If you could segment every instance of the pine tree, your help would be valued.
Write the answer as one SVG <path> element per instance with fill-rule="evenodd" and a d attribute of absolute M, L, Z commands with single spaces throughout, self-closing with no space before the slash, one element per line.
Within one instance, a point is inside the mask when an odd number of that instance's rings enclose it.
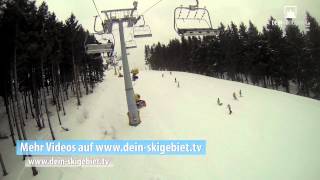
<path fill-rule="evenodd" d="M 288 25 L 286 28 L 286 34 L 285 38 L 286 42 L 286 50 L 287 54 L 286 61 L 290 62 L 291 66 L 288 70 L 293 77 L 294 81 L 297 85 L 298 89 L 298 94 L 300 94 L 307 95 L 303 93 L 303 91 L 304 83 L 308 83 L 307 82 L 302 80 L 304 68 L 303 67 L 303 61 L 304 54 L 303 49 L 305 45 L 304 41 L 304 37 L 299 28 L 297 25 L 291 24 L 293 25 Z"/>
<path fill-rule="evenodd" d="M 227 26 L 221 23 L 218 29 L 218 35 L 215 37 L 192 37 L 177 39 L 173 39 L 166 45 L 159 42 L 151 46 L 149 50 L 145 49 L 145 56 L 150 58 L 146 59 L 151 68 L 157 70 L 184 71 L 212 76 L 220 78 L 226 78 L 231 80 L 249 83 L 267 88 L 280 89 L 284 88 L 286 92 L 291 92 L 290 85 L 294 84 L 299 91 L 298 94 L 310 97 L 311 94 L 316 94 L 315 98 L 320 98 L 320 84 L 319 35 L 320 29 L 317 21 L 311 15 L 307 13 L 307 17 L 310 27 L 306 34 L 303 34 L 296 25 L 291 25 L 286 28 L 284 33 L 273 17 L 270 17 L 267 24 L 263 27 L 262 32 L 259 32 L 256 26 L 250 21 L 248 27 L 243 23 L 238 26 L 232 22 Z"/>
<path fill-rule="evenodd" d="M 5 103 L 11 137 L 14 145 L 16 140 L 27 140 L 28 132 L 25 128 L 27 123 L 34 123 L 40 128 L 46 128 L 45 124 L 48 122 L 52 138 L 55 139 L 54 131 L 51 123 L 48 109 L 50 96 L 55 100 L 53 102 L 56 107 L 58 118 L 61 110 L 65 116 L 64 102 L 68 97 L 68 91 L 71 89 L 69 84 L 74 84 L 74 88 L 78 90 L 79 97 L 81 96 L 80 85 L 80 81 L 86 89 L 89 81 L 92 87 L 103 79 L 103 63 L 102 58 L 96 58 L 96 55 L 86 56 L 84 50 L 84 40 L 88 33 L 78 23 L 74 14 L 64 23 L 57 20 L 55 14 L 48 11 L 47 5 L 43 3 L 37 8 L 34 1 L 24 0 L 18 1 L 0 1 L 0 37 L 2 41 L 0 45 L 2 58 L 0 62 L 0 94 L 3 98 Z M 89 35 L 88 43 L 96 43 L 95 37 Z M 38 171 L 35 167 L 31 167 L 33 175 L 37 175 Z M 31 117 L 34 121 L 26 121 Z M 77 35 L 75 39 L 72 39 L 73 35 Z M 74 71 L 74 63 L 77 69 Z"/>
<path fill-rule="evenodd" d="M 306 51 L 309 56 L 309 60 L 313 66 L 313 70 L 310 74 L 312 78 L 312 83 L 311 87 L 310 87 L 315 94 L 315 98 L 320 98 L 320 28 L 319 24 L 314 17 L 312 17 L 308 12 L 307 15 L 307 21 L 309 25 L 309 28 L 306 34 L 307 43 L 306 47 Z"/>

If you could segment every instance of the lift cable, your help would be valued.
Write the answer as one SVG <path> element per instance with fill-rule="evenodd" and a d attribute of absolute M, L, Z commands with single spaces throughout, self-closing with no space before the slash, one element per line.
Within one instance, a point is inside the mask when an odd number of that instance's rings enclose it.
<path fill-rule="evenodd" d="M 153 8 L 161 2 L 164 0 L 160 0 L 154 4 L 144 11 L 142 14 L 143 15 Z"/>
<path fill-rule="evenodd" d="M 96 4 L 94 0 L 92 0 L 93 3 L 97 12 L 99 17 L 102 22 L 103 22 L 103 20 L 100 14 Z"/>

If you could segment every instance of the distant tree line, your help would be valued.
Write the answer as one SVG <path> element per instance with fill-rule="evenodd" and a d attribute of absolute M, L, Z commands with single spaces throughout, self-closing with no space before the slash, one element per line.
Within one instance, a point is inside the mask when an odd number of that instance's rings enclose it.
<path fill-rule="evenodd" d="M 318 22 L 307 12 L 306 17 L 308 27 L 306 32 L 302 32 L 297 25 L 293 24 L 286 27 L 285 32 L 278 26 L 275 19 L 271 17 L 268 22 L 261 32 L 258 31 L 256 26 L 250 21 L 248 27 L 243 23 L 238 26 L 232 22 L 227 27 L 221 23 L 218 29 L 218 35 L 215 37 L 207 37 L 201 38 L 197 37 L 176 39 L 171 40 L 167 45 L 161 44 L 160 42 L 151 46 L 145 46 L 145 54 L 146 62 L 152 69 L 159 70 L 182 71 L 207 75 L 213 77 L 222 78 L 274 89 L 284 88 L 287 93 L 291 92 L 292 84 L 298 90 L 297 94 L 318 99 L 320 98 L 320 28 Z"/>
<path fill-rule="evenodd" d="M 64 22 L 59 21 L 54 14 L 48 11 L 48 7 L 44 2 L 37 8 L 35 1 L 27 0 L 4 0 L 0 2 L 0 63 L 0 94 L 3 98 L 7 113 L 12 142 L 15 146 L 15 140 L 27 140 L 27 135 L 25 129 L 26 123 L 34 123 L 40 130 L 49 126 L 52 139 L 56 139 L 52 125 L 51 116 L 53 112 L 49 112 L 49 105 L 54 105 L 60 125 L 62 125 L 61 114 L 66 115 L 66 111 L 64 107 L 64 102 L 69 99 L 71 95 L 77 97 L 77 105 L 81 105 L 80 99 L 83 93 L 91 93 L 96 83 L 103 81 L 103 61 L 100 55 L 86 55 L 84 46 L 85 40 L 89 43 L 97 43 L 96 39 L 86 31 L 83 28 L 78 22 L 73 14 Z M 37 174 L 37 170 L 32 168 L 34 176 Z"/>

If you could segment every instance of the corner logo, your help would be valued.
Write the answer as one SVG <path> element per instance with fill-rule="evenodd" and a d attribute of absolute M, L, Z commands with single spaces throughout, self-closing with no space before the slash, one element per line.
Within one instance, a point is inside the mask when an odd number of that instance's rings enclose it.
<path fill-rule="evenodd" d="M 297 10 L 298 10 L 297 6 L 287 5 L 288 6 L 284 6 L 284 15 L 285 19 L 289 19 L 292 20 L 297 18 Z"/>

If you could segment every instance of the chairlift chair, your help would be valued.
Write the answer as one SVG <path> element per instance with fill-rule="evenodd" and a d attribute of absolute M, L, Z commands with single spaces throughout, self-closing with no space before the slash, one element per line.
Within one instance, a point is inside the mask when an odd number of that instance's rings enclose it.
<path fill-rule="evenodd" d="M 130 39 L 126 41 L 126 49 L 132 49 L 137 48 L 137 45 L 135 40 L 134 39 L 133 33 L 130 33 Z"/>
<path fill-rule="evenodd" d="M 115 41 L 116 43 L 114 36 L 114 34 L 112 33 L 106 33 L 102 31 L 97 31 L 99 32 L 94 33 L 101 36 L 101 39 L 99 39 L 103 41 L 107 43 L 105 44 L 112 44 L 110 45 L 112 49 L 111 51 L 108 51 L 106 52 L 108 57 L 112 56 L 113 54 L 114 49 L 115 45 Z"/>
<path fill-rule="evenodd" d="M 195 5 L 191 5 L 188 7 L 181 6 L 176 8 L 174 11 L 174 28 L 177 33 L 181 36 L 214 36 L 218 33 L 217 29 L 213 28 L 209 11 L 204 7 L 205 8 L 199 8 L 199 2 L 200 1 L 196 0 L 197 4 Z M 186 22 L 193 23 L 193 24 L 198 22 L 199 24 L 201 23 L 205 25 L 207 27 L 202 27 L 200 28 L 193 25 L 190 27 L 181 27 L 181 23 L 186 25 Z"/>
<path fill-rule="evenodd" d="M 139 25 L 135 25 L 133 28 L 133 34 L 134 38 L 139 38 L 152 37 L 152 34 L 150 26 L 146 25 L 145 22 L 144 16 L 140 16 L 138 21 L 142 21 L 143 23 Z"/>
<path fill-rule="evenodd" d="M 136 26 L 133 28 L 134 38 L 139 38 L 152 37 L 152 35 L 150 27 L 147 25 L 143 25 L 145 26 Z"/>
<path fill-rule="evenodd" d="M 137 46 L 136 42 L 132 39 L 127 41 L 126 42 L 126 49 L 132 49 L 137 48 Z"/>
<path fill-rule="evenodd" d="M 108 55 L 113 53 L 115 44 L 114 45 L 115 41 L 113 36 L 112 35 L 113 39 L 109 39 L 108 39 L 106 43 L 98 44 L 87 44 L 87 39 L 88 41 L 89 34 L 88 34 L 85 39 L 84 44 L 85 52 L 88 54 L 98 54 L 107 53 Z M 96 33 L 93 33 L 93 35 L 98 35 L 102 36 L 102 39 L 105 33 L 102 31 L 96 31 L 95 26 L 94 28 Z M 113 40 L 113 43 L 112 41 Z"/>

